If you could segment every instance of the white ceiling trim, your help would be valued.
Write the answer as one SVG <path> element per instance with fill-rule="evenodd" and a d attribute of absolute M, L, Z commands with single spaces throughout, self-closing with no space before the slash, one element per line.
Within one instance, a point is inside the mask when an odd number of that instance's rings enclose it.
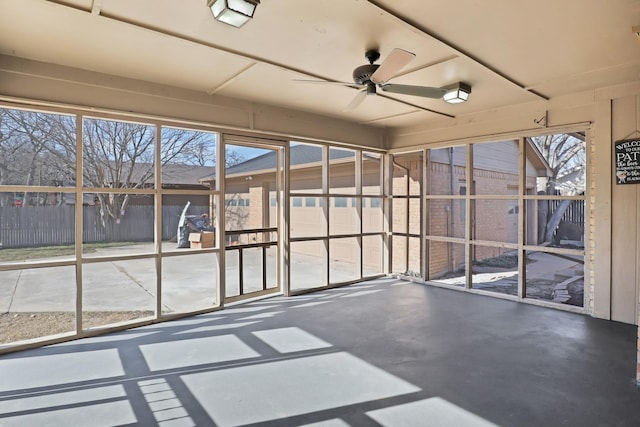
<path fill-rule="evenodd" d="M 451 55 L 426 64 L 421 66 L 415 67 L 402 72 L 395 75 L 393 78 L 396 78 L 423 70 L 434 66 L 443 64 L 454 60 L 460 57 L 457 55 Z"/>
<path fill-rule="evenodd" d="M 92 5 L 91 12 L 92 14 L 99 15 L 101 11 L 102 5 L 102 0 L 93 0 Z"/>
<path fill-rule="evenodd" d="M 517 139 L 523 137 L 532 137 L 563 133 L 588 132 L 594 124 L 590 121 L 565 124 L 557 126 L 541 127 L 531 128 L 512 131 L 483 134 L 471 137 L 464 137 L 452 139 L 446 139 L 434 141 L 428 143 L 395 148 L 387 150 L 389 154 L 394 154 L 425 149 L 433 149 L 455 145 L 495 142 L 496 141 Z"/>
<path fill-rule="evenodd" d="M 135 21 L 127 18 L 104 13 L 100 13 L 101 18 L 110 20 L 185 41 L 214 49 L 240 57 L 254 62 L 253 64 L 245 68 L 221 85 L 207 92 L 211 95 L 219 91 L 249 70 L 258 63 L 269 65 L 305 76 L 330 82 L 339 83 L 340 82 L 290 66 L 259 57 L 240 52 L 193 37 L 183 34 Z M 379 94 L 377 95 L 405 105 L 424 111 L 449 118 L 455 118 L 455 116 L 439 111 L 427 108 L 386 95 Z M 456 59 L 457 55 L 452 55 L 413 70 L 414 71 L 423 69 L 449 61 Z M 436 40 L 441 41 L 434 37 L 427 32 L 403 20 L 395 15 L 389 13 L 391 17 L 399 20 L 412 27 L 413 31 L 417 31 Z M 92 12 L 81 8 L 75 7 L 57 0 L 45 0 L 61 7 L 66 7 L 92 14 Z M 385 13 L 388 13 L 381 8 L 374 3 L 369 1 L 373 6 L 380 9 Z M 95 0 L 92 8 L 101 3 L 101 0 Z M 406 114 L 412 114 L 416 111 L 411 111 Z M 451 48 L 451 46 L 443 42 L 442 43 Z"/>
<path fill-rule="evenodd" d="M 389 99 L 402 104 L 427 112 L 454 119 L 456 116 L 434 110 L 424 107 L 393 97 L 378 92 L 376 95 L 383 98 Z"/>
<path fill-rule="evenodd" d="M 208 95 L 213 95 L 223 89 L 227 86 L 232 83 L 236 80 L 243 74 L 250 70 L 252 68 L 257 65 L 257 62 L 253 62 L 247 66 L 234 75 L 232 76 L 221 84 L 214 88 L 208 91 L 207 92 Z"/>
<path fill-rule="evenodd" d="M 394 18 L 398 21 L 409 27 L 415 31 L 417 31 L 439 42 L 453 50 L 460 56 L 465 58 L 479 65 L 511 84 L 519 88 L 524 91 L 528 92 L 543 100 L 548 101 L 549 98 L 533 90 L 529 89 L 524 85 L 516 80 L 510 77 L 496 68 L 456 46 L 442 38 L 437 36 L 410 19 L 396 13 L 374 0 L 366 0 L 368 3 L 377 8 L 382 12 Z"/>
<path fill-rule="evenodd" d="M 362 123 L 360 124 L 370 124 L 380 122 L 400 117 L 403 117 L 410 114 L 420 113 L 420 111 L 419 110 L 415 110 L 407 113 L 401 113 L 393 115 L 368 120 L 360 122 Z"/>
<path fill-rule="evenodd" d="M 579 78 L 583 78 L 586 76 L 605 72 L 610 73 L 614 73 L 618 70 L 622 71 L 627 68 L 637 67 L 640 66 L 640 60 L 636 60 L 625 63 L 593 69 L 578 73 L 563 76 L 559 79 L 553 79 L 544 81 L 540 81 L 525 87 L 526 90 L 530 91 L 534 88 L 549 84 L 569 82 Z"/>
<path fill-rule="evenodd" d="M 295 68 L 263 58 L 236 51 L 220 45 L 214 44 L 198 38 L 146 24 L 119 16 L 109 14 L 101 13 L 99 17 L 132 26 L 148 31 L 207 47 L 211 48 L 259 63 L 266 64 L 306 76 L 318 79 L 327 80 L 326 78 L 306 71 Z M 91 13 L 90 11 L 54 0 L 44 0 L 58 6 Z"/>

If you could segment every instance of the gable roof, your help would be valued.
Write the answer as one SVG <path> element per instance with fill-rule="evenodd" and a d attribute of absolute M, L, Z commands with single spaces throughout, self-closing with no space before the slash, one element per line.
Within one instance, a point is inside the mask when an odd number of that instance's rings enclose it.
<path fill-rule="evenodd" d="M 277 154 L 274 150 L 262 155 L 230 167 L 226 169 L 226 175 L 245 174 L 264 170 L 275 169 L 277 162 Z M 293 167 L 307 164 L 318 163 L 322 161 L 322 146 L 303 144 L 290 146 L 290 166 Z M 346 159 L 355 156 L 355 151 L 333 148 L 329 150 L 329 156 L 330 160 Z"/>
<path fill-rule="evenodd" d="M 162 184 L 173 186 L 187 186 L 202 185 L 201 178 L 208 176 L 215 176 L 215 167 L 184 164 L 174 164 L 170 163 L 162 166 Z M 153 163 L 136 163 L 133 167 L 130 179 L 131 183 L 137 184 L 142 180 L 144 176 L 149 176 L 144 183 L 152 183 L 154 178 L 153 169 Z M 126 175 L 129 170 L 130 164 L 123 163 L 118 165 L 114 162 L 109 166 L 113 172 L 119 169 Z"/>
<path fill-rule="evenodd" d="M 167 164 L 162 167 L 162 181 L 164 184 L 175 185 L 200 185 L 202 177 L 211 176 L 215 176 L 215 167 L 211 166 L 185 165 L 186 164 Z"/>

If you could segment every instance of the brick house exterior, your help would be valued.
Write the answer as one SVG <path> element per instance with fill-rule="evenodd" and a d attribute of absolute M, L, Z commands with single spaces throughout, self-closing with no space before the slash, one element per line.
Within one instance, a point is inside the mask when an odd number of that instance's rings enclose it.
<path fill-rule="evenodd" d="M 241 230 L 275 227 L 277 219 L 276 203 L 275 152 L 246 161 L 226 170 L 226 230 Z M 391 212 L 391 228 L 393 245 L 391 270 L 395 272 L 420 271 L 420 205 L 422 201 L 422 153 L 395 154 L 393 161 Z M 291 145 L 291 215 L 290 234 L 293 238 L 322 236 L 326 227 L 323 211 L 321 148 L 302 145 Z M 473 182 L 475 194 L 502 196 L 517 196 L 519 186 L 518 141 L 503 141 L 495 143 L 474 145 L 474 161 Z M 348 196 L 355 193 L 354 168 L 355 155 L 350 151 L 330 149 L 329 169 L 329 236 L 360 234 L 359 225 L 354 211 L 359 198 Z M 514 199 L 476 200 L 472 210 L 475 221 L 472 239 L 498 242 L 517 243 L 518 201 Z M 428 194 L 462 196 L 468 192 L 466 158 L 465 152 L 457 152 L 449 159 L 446 149 L 431 150 L 427 176 Z M 455 198 L 437 198 L 428 200 L 428 235 L 465 238 L 466 200 Z M 383 232 L 383 209 L 379 162 L 363 161 L 362 232 Z M 464 247 L 460 244 L 432 242 L 429 254 L 429 277 L 435 277 L 459 269 L 464 263 Z M 546 175 L 546 164 L 535 151 L 528 149 L 526 187 L 527 194 L 535 194 L 537 177 Z M 355 261 L 359 255 L 350 239 L 336 239 L 330 256 L 347 261 Z M 363 251 L 364 267 L 380 267 L 381 248 L 373 244 Z M 505 250 L 489 246 L 474 246 L 474 260 L 497 256 Z M 261 242 L 262 236 L 258 233 L 240 238 L 237 243 Z M 527 230 L 535 229 L 535 215 L 527 218 Z M 298 244 L 295 249 L 302 250 L 310 245 Z M 535 233 L 527 237 L 534 244 Z"/>

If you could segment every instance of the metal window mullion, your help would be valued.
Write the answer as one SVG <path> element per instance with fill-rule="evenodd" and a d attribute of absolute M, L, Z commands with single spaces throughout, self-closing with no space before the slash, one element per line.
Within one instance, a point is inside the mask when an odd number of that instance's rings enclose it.
<path fill-rule="evenodd" d="M 224 299 L 226 295 L 226 237 L 225 230 L 226 226 L 225 221 L 224 201 L 225 189 L 225 159 L 224 138 L 222 134 L 218 134 L 218 138 L 216 146 L 216 171 L 215 190 L 217 191 L 216 216 L 217 243 L 220 250 L 218 254 L 218 291 L 217 298 L 220 308 L 224 307 Z"/>
<path fill-rule="evenodd" d="M 406 236 L 404 236 L 405 244 L 404 260 L 405 264 L 405 270 L 407 273 L 409 272 L 410 258 L 409 254 L 410 250 L 409 226 L 410 222 L 410 167 L 404 167 L 405 171 L 405 197 L 401 197 L 401 199 L 405 200 L 405 228 Z M 397 165 L 395 161 L 393 165 Z"/>
<path fill-rule="evenodd" d="M 393 156 L 389 154 L 385 154 L 383 157 L 383 173 L 384 177 L 383 182 L 383 213 L 385 220 L 383 224 L 384 231 L 383 270 L 384 274 L 390 274 L 391 272 L 393 252 L 392 244 L 391 227 L 393 219 L 393 212 L 391 208 L 392 198 L 391 199 L 393 174 Z"/>
<path fill-rule="evenodd" d="M 278 150 L 277 158 L 278 164 L 278 169 L 276 190 L 276 194 L 278 222 L 278 242 L 284 242 L 278 245 L 278 249 L 279 279 L 278 283 L 284 295 L 289 296 L 291 291 L 290 280 L 290 264 L 291 254 L 290 247 L 291 243 L 289 230 L 290 222 L 289 195 L 290 191 L 290 164 L 289 159 L 290 147 L 288 143 L 284 148 L 284 158 L 282 150 Z"/>
<path fill-rule="evenodd" d="M 425 196 L 428 192 L 428 170 L 430 151 L 425 149 L 422 156 L 422 176 L 421 185 L 420 208 L 420 254 L 421 277 L 426 280 L 429 280 L 428 257 L 428 246 L 425 237 L 428 227 L 428 202 Z"/>
<path fill-rule="evenodd" d="M 154 218 L 154 246 L 155 256 L 156 278 L 155 313 L 156 319 L 160 317 L 162 313 L 162 246 L 162 190 L 162 160 L 161 156 L 162 144 L 162 126 L 156 125 L 155 163 L 154 168 L 155 181 L 154 186 L 155 191 L 154 204 L 155 213 Z"/>
<path fill-rule="evenodd" d="M 381 154 L 378 161 L 378 181 L 380 188 L 378 194 L 378 198 L 382 201 L 383 221 L 383 232 L 385 231 L 384 225 L 386 221 L 384 213 L 385 194 L 384 190 L 385 186 L 385 166 L 386 156 L 385 154 Z M 382 250 L 380 256 L 381 258 L 377 261 L 381 263 L 380 267 L 383 274 L 388 274 L 388 271 L 386 267 L 386 261 L 387 257 L 385 256 L 386 248 L 386 233 L 383 233 L 382 236 Z"/>
<path fill-rule="evenodd" d="M 583 241 L 585 242 L 584 253 L 584 259 L 585 277 L 588 282 L 584 284 L 583 307 L 587 308 L 591 314 L 593 310 L 588 301 L 594 299 L 591 290 L 595 278 L 594 265 L 592 257 L 593 251 L 592 239 L 594 238 L 591 226 L 591 209 L 592 197 L 591 199 L 592 189 L 591 183 L 594 160 L 591 155 L 592 134 L 590 126 L 585 133 L 586 179 L 585 193 L 583 194 L 584 212 L 584 220 Z M 637 239 L 638 248 L 636 253 L 640 253 L 640 239 Z M 637 217 L 638 224 L 636 229 L 640 229 L 640 214 Z M 638 119 L 640 122 L 640 109 L 638 109 Z M 640 371 L 638 374 L 638 382 L 640 385 Z M 638 306 L 638 315 L 640 316 L 640 306 Z M 639 325 L 638 334 L 640 340 L 640 327 Z M 640 353 L 637 360 L 640 365 Z M 636 320 L 638 321 L 640 326 L 640 318 Z"/>
<path fill-rule="evenodd" d="M 329 237 L 330 233 L 329 206 L 330 198 L 328 197 L 329 189 L 329 162 L 330 158 L 329 153 L 329 147 L 325 145 L 322 148 L 322 191 L 325 202 L 323 205 L 323 214 L 325 218 L 325 234 L 324 238 L 325 254 L 323 261 L 323 282 L 325 286 L 329 286 L 329 268 L 330 270 L 329 255 L 330 248 Z"/>
<path fill-rule="evenodd" d="M 358 235 L 356 239 L 358 244 L 359 251 L 358 249 L 359 258 L 358 262 L 359 270 L 359 278 L 362 279 L 364 274 L 363 263 L 364 256 L 363 255 L 363 244 L 362 240 L 363 222 L 363 217 L 362 204 L 363 200 L 362 195 L 362 187 L 363 179 L 362 175 L 363 171 L 362 158 L 362 151 L 358 150 L 355 153 L 355 177 L 356 209 L 358 221 Z"/>
<path fill-rule="evenodd" d="M 262 285 L 263 283 L 262 289 L 265 290 L 267 289 L 267 272 L 266 274 L 267 268 L 266 269 L 267 263 L 267 259 L 266 254 L 267 246 L 263 246 L 262 249 Z"/>
<path fill-rule="evenodd" d="M 238 272 L 239 278 L 238 276 L 239 284 L 239 296 L 245 295 L 244 294 L 244 283 L 243 256 L 243 248 L 241 247 L 239 248 L 238 249 Z"/>
<path fill-rule="evenodd" d="M 76 311 L 76 323 L 75 321 L 76 334 L 81 334 L 83 321 L 82 311 L 83 307 L 82 300 L 83 299 L 82 260 L 83 230 L 83 177 L 83 115 L 76 115 L 76 164 L 75 197 L 76 201 L 75 206 L 75 259 L 76 299 L 75 309 Z"/>
<path fill-rule="evenodd" d="M 518 292 L 518 298 L 523 300 L 526 296 L 526 253 L 523 248 L 525 244 L 526 232 L 526 223 L 525 219 L 526 213 L 526 207 L 524 197 L 526 190 L 526 180 L 527 176 L 526 159 L 526 142 L 524 137 L 520 137 L 518 141 L 519 149 L 519 172 L 518 211 Z"/>
<path fill-rule="evenodd" d="M 466 184 L 467 190 L 465 196 L 465 274 L 466 278 L 465 283 L 465 289 L 472 289 L 472 277 L 473 273 L 472 268 L 472 249 L 471 244 L 473 227 L 472 208 L 472 193 L 475 193 L 475 187 L 473 184 L 473 144 L 468 144 L 466 148 L 466 159 L 467 165 L 465 173 Z"/>
<path fill-rule="evenodd" d="M 405 260 L 406 272 L 409 272 L 410 260 L 410 240 L 409 236 L 410 220 L 410 201 L 411 199 L 409 195 L 410 189 L 410 168 L 407 168 L 406 174 L 406 206 L 405 225 L 407 234 L 405 238 Z"/>
<path fill-rule="evenodd" d="M 270 208 L 269 185 L 263 182 L 261 185 L 261 196 L 262 200 L 261 213 L 261 226 L 266 229 L 270 224 Z M 266 290 L 266 249 L 264 246 L 262 249 L 262 286 L 263 290 Z M 271 232 L 261 232 L 261 238 L 262 242 L 271 241 Z M 276 181 L 279 169 L 278 158 L 279 149 L 274 149 L 276 156 Z"/>

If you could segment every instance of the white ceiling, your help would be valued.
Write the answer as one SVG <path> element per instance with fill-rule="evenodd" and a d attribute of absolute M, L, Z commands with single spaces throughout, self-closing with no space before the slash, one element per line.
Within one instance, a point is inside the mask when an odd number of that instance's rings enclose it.
<path fill-rule="evenodd" d="M 214 20 L 204 0 L 0 0 L 0 53 L 204 92 L 213 97 L 220 95 L 296 109 L 377 126 L 399 127 L 423 124 L 435 118 L 465 115 L 640 80 L 640 43 L 631 28 L 640 24 L 640 0 L 547 0 L 525 1 L 471 0 L 262 0 L 253 20 L 238 30 Z M 358 90 L 342 86 L 299 83 L 294 79 L 321 79 L 331 81 L 351 81 L 352 69 L 367 62 L 363 54 L 369 48 L 379 48 L 382 60 L 395 46 L 416 53 L 416 58 L 390 82 L 440 87 L 464 80 L 473 87 L 469 102 L 454 106 L 438 100 L 384 93 L 409 105 L 378 96 L 368 98 L 355 111 L 343 111 Z"/>

